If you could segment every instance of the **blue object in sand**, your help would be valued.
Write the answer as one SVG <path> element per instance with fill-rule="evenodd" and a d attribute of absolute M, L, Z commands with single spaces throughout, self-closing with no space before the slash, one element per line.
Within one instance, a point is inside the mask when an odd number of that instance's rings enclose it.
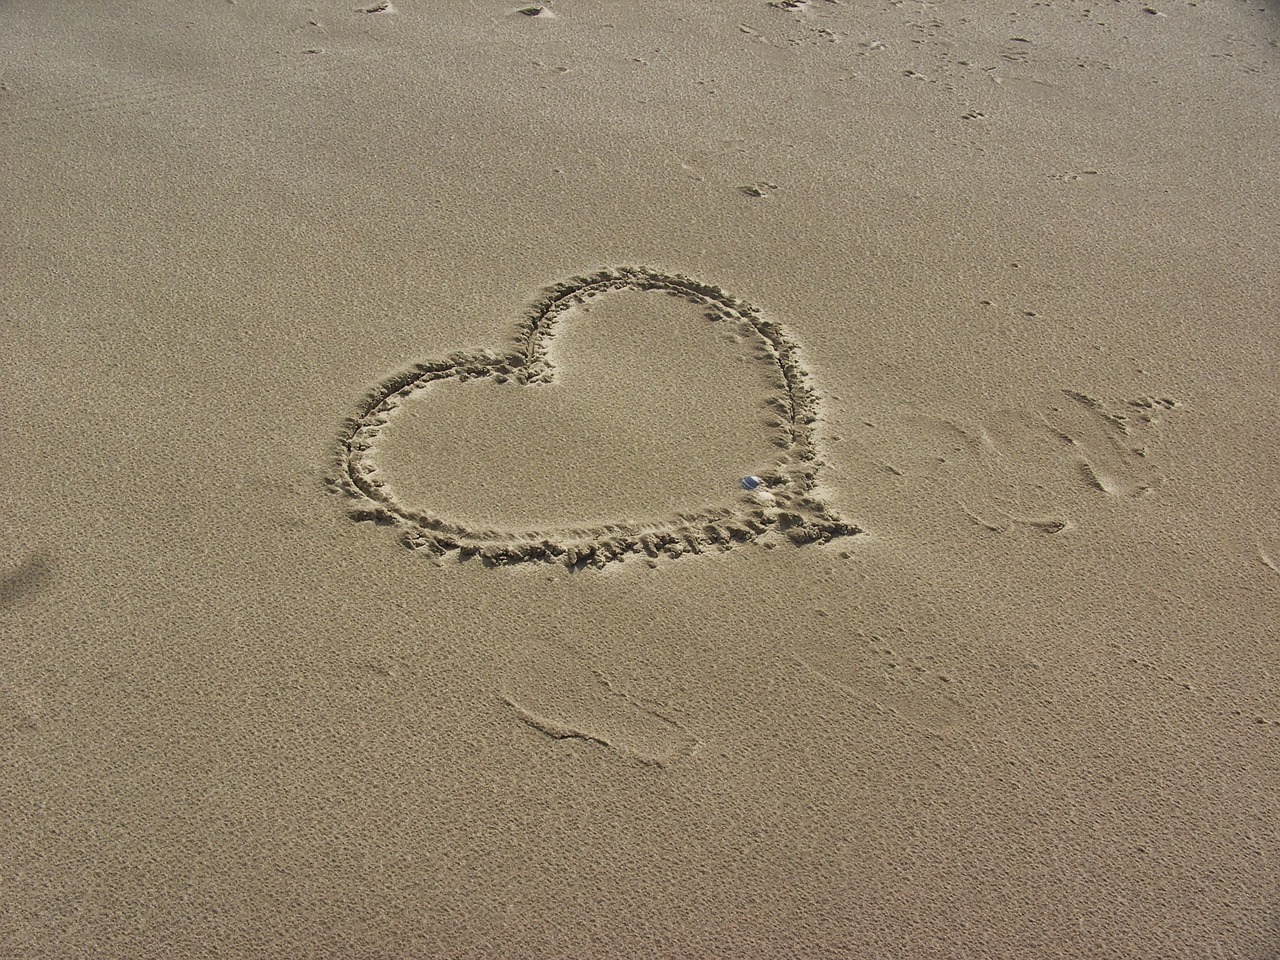
<path fill-rule="evenodd" d="M 749 491 L 754 490 L 762 484 L 762 480 L 758 477 L 753 475 L 742 478 L 741 483 L 742 487 Z"/>

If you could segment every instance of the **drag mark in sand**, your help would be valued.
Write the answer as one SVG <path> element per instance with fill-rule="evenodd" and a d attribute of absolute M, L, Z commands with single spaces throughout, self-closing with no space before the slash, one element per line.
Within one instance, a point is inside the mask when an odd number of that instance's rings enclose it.
<path fill-rule="evenodd" d="M 488 566 L 535 560 L 574 568 L 603 565 L 639 552 L 651 559 L 724 549 L 776 534 L 798 545 L 825 541 L 862 532 L 826 505 L 818 490 L 817 472 L 820 464 L 814 427 L 818 420 L 818 399 L 794 342 L 779 323 L 764 316 L 760 310 L 714 286 L 690 278 L 639 267 L 617 267 L 553 285 L 518 324 L 515 344 L 506 353 L 465 353 L 418 363 L 389 377 L 369 392 L 355 415 L 346 420 L 338 442 L 336 475 L 329 484 L 355 502 L 349 511 L 353 519 L 396 527 L 405 545 L 432 556 L 476 557 Z M 762 489 L 741 492 L 722 505 L 683 512 L 664 521 L 639 524 L 623 521 L 588 527 L 519 530 L 478 528 L 401 501 L 380 474 L 375 439 L 403 404 L 433 383 L 482 379 L 522 386 L 554 382 L 554 370 L 549 356 L 558 317 L 571 309 L 608 294 L 629 290 L 669 294 L 699 306 L 708 322 L 732 324 L 746 331 L 759 349 L 759 361 L 772 367 L 780 387 L 767 403 L 782 419 L 777 461 L 758 473 Z"/>

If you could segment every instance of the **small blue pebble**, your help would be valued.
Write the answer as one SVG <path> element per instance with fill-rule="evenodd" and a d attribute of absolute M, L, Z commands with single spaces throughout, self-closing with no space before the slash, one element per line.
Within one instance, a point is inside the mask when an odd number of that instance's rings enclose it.
<path fill-rule="evenodd" d="M 760 486 L 762 482 L 760 478 L 756 476 L 749 476 L 742 478 L 741 483 L 742 487 L 747 490 L 753 490 Z"/>

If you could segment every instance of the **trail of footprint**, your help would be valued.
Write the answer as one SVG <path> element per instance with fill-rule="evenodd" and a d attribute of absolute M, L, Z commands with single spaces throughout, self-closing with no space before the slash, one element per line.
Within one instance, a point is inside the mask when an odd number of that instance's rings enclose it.
<path fill-rule="evenodd" d="M 1182 405 L 1175 398 L 1142 398 L 1111 404 L 1077 391 L 1065 391 L 1038 412 L 1023 410 L 994 410 L 971 422 L 921 408 L 902 408 L 890 416 L 864 421 L 859 444 L 865 456 L 887 473 L 911 481 L 928 483 L 953 502 L 967 519 L 993 534 L 1019 529 L 1048 534 L 1064 533 L 1075 525 L 1072 514 L 1087 509 L 1091 496 L 1103 495 L 1117 500 L 1154 494 L 1163 480 L 1152 453 L 1164 415 Z"/>
<path fill-rule="evenodd" d="M 793 654 L 791 659 L 807 673 L 830 687 L 869 716 L 902 726 L 930 739 L 956 739 L 968 742 L 967 726 L 977 717 L 974 705 L 967 699 L 964 681 L 928 654 L 916 655 L 880 634 L 865 635 L 857 634 L 857 643 L 840 655 L 826 654 L 821 664 L 815 662 L 815 657 Z"/>
<path fill-rule="evenodd" d="M 1069 402 L 1052 410 L 1046 418 L 1046 424 L 1070 449 L 1083 479 L 1090 487 L 1114 497 L 1145 495 L 1160 481 L 1148 461 L 1150 439 L 1163 414 L 1180 406 L 1180 402 L 1172 398 L 1139 398 L 1111 405 L 1089 395 L 1074 391 L 1064 391 L 1064 396 Z"/>
<path fill-rule="evenodd" d="M 511 709 L 523 724 L 555 741 L 577 740 L 601 747 L 642 765 L 665 769 L 675 762 L 693 756 L 701 743 L 683 724 L 656 706 L 635 698 L 600 672 L 592 670 L 596 684 L 595 691 L 581 691 L 571 707 L 558 711 L 562 716 L 534 709 L 509 694 L 500 695 L 499 700 Z"/>

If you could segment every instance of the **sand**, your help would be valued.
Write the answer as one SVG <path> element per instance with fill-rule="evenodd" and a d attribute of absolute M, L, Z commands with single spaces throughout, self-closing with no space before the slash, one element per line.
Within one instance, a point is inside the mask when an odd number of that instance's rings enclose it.
<path fill-rule="evenodd" d="M 549 3 L 536 17 L 499 4 L 207 3 L 47 4 L 18 0 L 0 7 L 0 107 L 6 204 L 0 362 L 6 447 L 0 515 L 0 956 L 20 958 L 351 957 L 1275 957 L 1280 951 L 1280 457 L 1280 192 L 1280 10 L 1273 2 L 731 3 Z M 579 296 L 535 345 L 536 316 L 561 295 Z"/>

